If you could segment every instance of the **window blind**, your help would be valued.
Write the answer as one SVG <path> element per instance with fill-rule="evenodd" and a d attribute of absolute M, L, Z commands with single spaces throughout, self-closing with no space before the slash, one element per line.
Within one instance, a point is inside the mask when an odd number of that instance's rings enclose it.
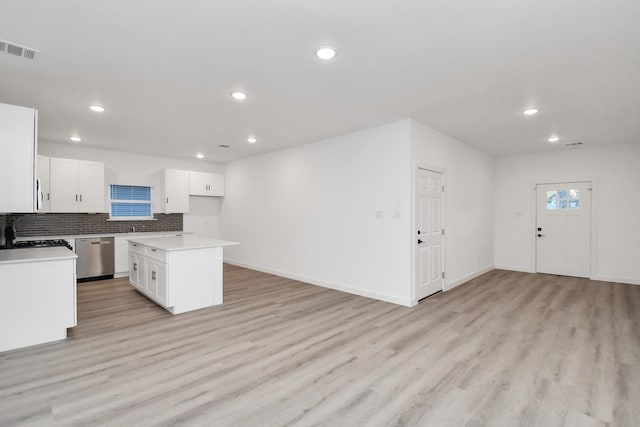
<path fill-rule="evenodd" d="M 151 195 L 151 187 L 143 186 L 119 185 L 110 185 L 111 218 L 148 218 L 152 217 Z"/>

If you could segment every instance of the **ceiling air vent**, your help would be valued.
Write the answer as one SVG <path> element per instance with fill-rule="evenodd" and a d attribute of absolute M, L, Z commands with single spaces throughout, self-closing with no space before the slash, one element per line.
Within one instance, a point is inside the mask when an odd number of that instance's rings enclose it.
<path fill-rule="evenodd" d="M 34 59 L 36 51 L 34 50 L 25 48 L 23 52 L 23 56 L 26 58 L 30 59 Z"/>
<path fill-rule="evenodd" d="M 28 59 L 34 59 L 35 55 L 39 50 L 23 46 L 4 40 L 0 40 L 0 52 L 6 52 L 13 55 L 24 57 Z"/>
<path fill-rule="evenodd" d="M 572 143 L 568 143 L 564 145 L 567 147 L 574 147 L 579 146 L 583 144 L 582 142 L 576 142 Z"/>
<path fill-rule="evenodd" d="M 226 148 L 224 149 L 229 148 L 230 148 L 230 145 L 222 144 L 219 145 L 220 148 Z"/>

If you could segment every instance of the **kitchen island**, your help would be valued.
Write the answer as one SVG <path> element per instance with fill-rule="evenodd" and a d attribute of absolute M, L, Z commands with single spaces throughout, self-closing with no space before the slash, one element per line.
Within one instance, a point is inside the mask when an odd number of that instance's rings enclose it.
<path fill-rule="evenodd" d="M 239 243 L 191 235 L 150 238 L 129 238 L 129 282 L 135 289 L 173 314 L 178 314 L 223 303 L 223 247 Z"/>
<path fill-rule="evenodd" d="M 0 352 L 68 338 L 67 329 L 76 325 L 76 306 L 77 302 L 76 289 L 76 254 L 64 247 L 45 247 L 45 248 L 0 249 L 0 290 L 2 294 L 0 301 Z"/>

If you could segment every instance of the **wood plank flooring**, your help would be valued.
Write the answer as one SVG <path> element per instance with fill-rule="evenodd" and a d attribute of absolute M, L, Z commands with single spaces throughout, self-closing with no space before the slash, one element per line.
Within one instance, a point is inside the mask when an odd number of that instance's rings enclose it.
<path fill-rule="evenodd" d="M 451 291 L 437 295 L 410 309 L 232 266 L 225 266 L 225 305 L 173 316 L 138 294 L 123 279 L 79 285 L 79 323 L 66 341 L 0 354 L 0 425 L 94 426 L 101 425 L 132 426 L 180 425 L 205 426 L 640 426 L 640 287 L 587 280 L 495 270 Z"/>

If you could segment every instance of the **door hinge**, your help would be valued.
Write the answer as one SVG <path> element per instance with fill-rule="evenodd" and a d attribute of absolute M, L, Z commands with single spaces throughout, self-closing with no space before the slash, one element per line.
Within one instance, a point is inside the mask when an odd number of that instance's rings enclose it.
<path fill-rule="evenodd" d="M 442 272 L 442 277 L 444 280 L 445 276 L 445 272 Z"/>
<path fill-rule="evenodd" d="M 442 230 L 442 235 L 446 234 L 445 233 L 444 227 Z"/>

